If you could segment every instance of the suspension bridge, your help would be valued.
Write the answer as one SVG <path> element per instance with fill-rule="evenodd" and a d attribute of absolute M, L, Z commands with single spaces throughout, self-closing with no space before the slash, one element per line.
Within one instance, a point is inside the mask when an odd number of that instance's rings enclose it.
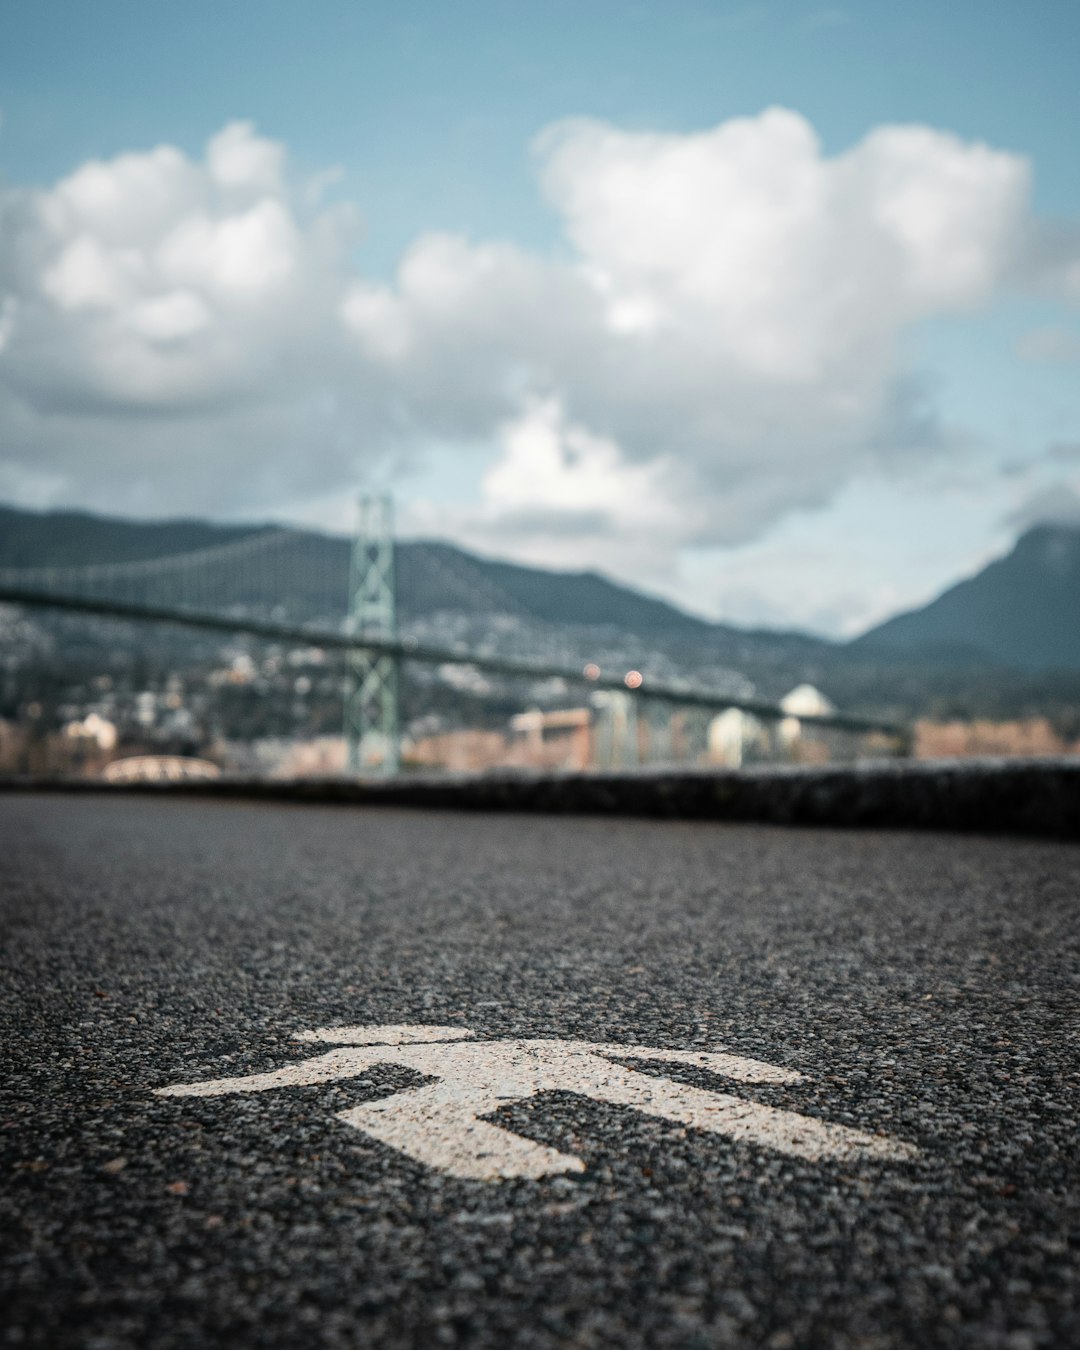
<path fill-rule="evenodd" d="M 464 668 L 493 679 L 559 682 L 568 689 L 578 688 L 592 701 L 610 762 L 629 767 L 641 760 L 639 727 L 645 727 L 653 761 L 670 752 L 672 716 L 677 712 L 701 729 L 714 715 L 733 708 L 775 728 L 791 715 L 778 705 L 752 696 L 733 672 L 721 672 L 714 688 L 669 676 L 626 670 L 599 638 L 595 644 L 600 661 L 584 660 L 563 626 L 537 620 L 519 599 L 468 563 L 468 556 L 436 543 L 395 549 L 391 502 L 382 496 L 361 499 L 358 533 L 351 547 L 346 540 L 283 528 L 257 528 L 227 542 L 166 556 L 94 564 L 0 569 L 0 604 L 143 624 L 171 625 L 341 653 L 346 669 L 343 704 L 349 771 L 395 773 L 399 767 L 401 674 L 403 667 Z M 887 738 L 893 751 L 905 752 L 907 729 L 879 720 L 836 712 L 802 716 L 800 721 L 819 730 Z"/>

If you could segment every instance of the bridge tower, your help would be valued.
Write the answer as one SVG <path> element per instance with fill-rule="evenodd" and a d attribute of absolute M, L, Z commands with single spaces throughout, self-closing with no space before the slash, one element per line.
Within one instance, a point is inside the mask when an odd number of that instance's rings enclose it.
<path fill-rule="evenodd" d="M 373 773 L 392 775 L 400 769 L 399 694 L 398 657 L 359 645 L 349 652 L 345 694 L 344 731 L 347 750 L 347 771 L 352 774 Z M 368 638 L 395 641 L 397 636 L 393 522 L 393 504 L 390 495 L 365 495 L 359 499 L 357 528 L 351 562 L 347 631 L 359 639 Z"/>

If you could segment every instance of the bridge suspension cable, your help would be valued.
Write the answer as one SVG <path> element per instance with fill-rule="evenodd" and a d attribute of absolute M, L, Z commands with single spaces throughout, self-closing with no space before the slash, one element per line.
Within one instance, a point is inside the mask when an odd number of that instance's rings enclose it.
<path fill-rule="evenodd" d="M 391 504 L 387 498 L 365 498 L 361 504 L 360 530 L 352 550 L 347 540 L 292 529 L 264 528 L 215 545 L 161 557 L 77 565 L 0 569 L 0 602 L 134 621 L 179 624 L 222 633 L 243 632 L 275 641 L 324 647 L 346 653 L 345 730 L 352 770 L 396 769 L 400 731 L 400 672 L 403 661 L 444 669 L 467 666 L 484 677 L 555 681 L 611 696 L 597 706 L 636 725 L 639 710 L 665 704 L 704 715 L 735 708 L 776 724 L 786 715 L 779 707 L 753 697 L 734 673 L 718 688 L 652 675 L 629 694 L 620 675 L 587 679 L 567 632 L 535 618 L 515 595 L 451 545 L 417 542 L 397 551 L 393 537 Z M 802 718 L 805 723 L 857 733 L 882 733 L 906 744 L 908 730 L 878 719 L 835 714 Z M 644 718 L 662 728 L 650 740 L 660 745 L 669 734 L 655 710 Z"/>

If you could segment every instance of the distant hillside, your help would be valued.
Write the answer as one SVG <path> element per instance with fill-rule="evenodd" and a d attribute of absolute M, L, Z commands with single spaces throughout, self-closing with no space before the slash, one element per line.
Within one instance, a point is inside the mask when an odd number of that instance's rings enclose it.
<path fill-rule="evenodd" d="M 827 640 L 801 634 L 747 632 L 692 616 L 669 603 L 618 584 L 593 571 L 560 572 L 487 559 L 440 541 L 401 541 L 396 548 L 399 606 L 404 619 L 450 610 L 472 616 L 507 614 L 545 624 L 613 628 L 648 641 L 720 644 L 740 648 L 748 643 L 816 652 L 834 647 Z M 0 506 L 0 567 L 74 566 L 163 558 L 280 530 L 278 525 L 219 525 L 196 520 L 134 521 L 70 511 L 35 512 Z M 340 576 L 339 594 L 344 611 L 350 544 L 346 538 L 313 531 L 295 531 L 310 552 L 320 558 L 328 572 Z"/>
<path fill-rule="evenodd" d="M 892 717 L 924 715 L 1011 717 L 1080 709 L 1080 531 L 1039 529 L 1026 534 L 1012 554 L 917 613 L 899 616 L 846 646 L 808 634 L 741 629 L 704 620 L 593 572 L 555 572 L 481 557 L 441 541 L 404 541 L 396 549 L 399 613 L 404 631 L 441 645 L 456 643 L 574 663 L 594 658 L 615 669 L 641 664 L 659 678 L 685 678 L 714 687 L 745 688 L 747 680 L 761 697 L 778 698 L 800 681 L 816 684 L 844 709 Z M 194 520 L 139 522 L 75 512 L 33 512 L 0 507 L 0 568 L 79 565 L 158 559 L 239 541 L 260 534 L 280 536 L 280 525 L 220 525 Z M 345 612 L 350 552 L 349 539 L 312 531 L 292 531 L 291 565 L 268 581 L 248 581 L 243 600 L 307 620 L 338 623 Z"/>
<path fill-rule="evenodd" d="M 263 526 L 222 526 L 197 520 L 137 521 L 73 511 L 35 512 L 0 506 L 0 567 L 78 566 L 87 564 L 129 562 L 181 554 L 247 537 L 267 528 Z"/>
<path fill-rule="evenodd" d="M 712 632 L 717 626 L 701 618 L 692 616 L 665 601 L 647 596 L 611 581 L 596 572 L 555 572 L 462 554 L 475 566 L 481 568 L 488 581 L 534 617 L 545 622 L 612 626 L 643 635 L 699 638 Z"/>
<path fill-rule="evenodd" d="M 926 657 L 961 664 L 987 660 L 1027 671 L 1080 670 L 1080 527 L 1042 525 L 1028 530 L 1017 542 L 1012 551 L 971 578 L 954 585 L 926 607 L 896 616 L 871 630 L 850 645 L 854 652 Z"/>

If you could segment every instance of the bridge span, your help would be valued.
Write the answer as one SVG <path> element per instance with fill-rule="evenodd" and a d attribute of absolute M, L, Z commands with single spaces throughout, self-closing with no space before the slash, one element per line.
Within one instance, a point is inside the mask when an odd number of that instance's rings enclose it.
<path fill-rule="evenodd" d="M 720 713 L 737 714 L 766 729 L 764 742 L 792 725 L 791 714 L 774 702 L 755 696 L 746 679 L 733 671 L 707 670 L 708 680 L 675 672 L 664 654 L 636 651 L 632 670 L 624 650 L 581 652 L 585 629 L 568 643 L 565 628 L 538 620 L 517 598 L 447 550 L 429 546 L 429 569 L 397 569 L 391 505 L 385 497 L 361 501 L 361 524 L 348 561 L 346 542 L 286 529 L 253 529 L 237 539 L 186 553 L 105 563 L 0 569 L 0 603 L 97 619 L 235 635 L 336 653 L 342 664 L 341 706 L 350 771 L 397 770 L 402 729 L 400 712 L 402 668 L 466 672 L 465 678 L 552 682 L 576 691 L 595 711 L 608 764 L 626 767 L 642 760 L 644 740 L 650 761 L 669 759 L 676 740 L 707 743 L 709 719 Z M 797 724 L 824 736 L 876 738 L 878 752 L 908 753 L 909 729 L 879 718 L 851 715 L 825 706 L 800 710 Z M 433 604 L 459 606 L 457 612 L 489 615 L 482 632 L 467 630 L 448 643 L 437 625 L 417 621 Z M 673 730 L 675 716 L 696 719 L 694 728 Z"/>

